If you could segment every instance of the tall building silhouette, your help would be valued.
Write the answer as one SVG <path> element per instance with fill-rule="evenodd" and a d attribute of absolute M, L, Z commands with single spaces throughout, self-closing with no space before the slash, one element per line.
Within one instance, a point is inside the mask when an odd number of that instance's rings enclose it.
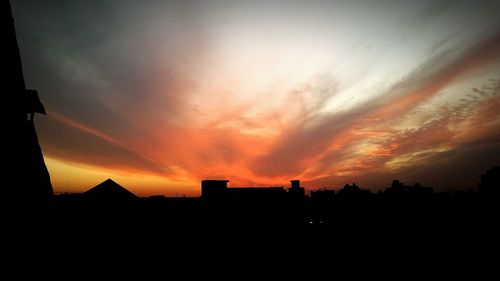
<path fill-rule="evenodd" d="M 304 188 L 300 186 L 300 180 L 290 180 L 291 186 L 288 190 L 288 193 L 292 196 L 296 198 L 303 199 L 305 196 L 305 190 Z"/>
<path fill-rule="evenodd" d="M 34 124 L 34 113 L 46 114 L 43 106 L 38 97 L 38 91 L 27 89 L 24 80 L 21 61 L 10 3 L 8 0 L 1 0 L 1 25 L 3 41 L 2 62 L 2 71 L 3 81 L 2 85 L 4 104 L 3 128 L 4 148 L 4 175 L 2 192 L 6 199 L 16 198 L 33 202 L 41 202 L 51 196 L 53 191 L 49 175 L 38 140 Z"/>

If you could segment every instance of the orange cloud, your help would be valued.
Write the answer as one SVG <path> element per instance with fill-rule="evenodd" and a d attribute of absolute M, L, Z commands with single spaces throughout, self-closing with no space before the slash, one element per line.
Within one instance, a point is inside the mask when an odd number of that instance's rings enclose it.
<path fill-rule="evenodd" d="M 455 117 L 457 110 L 453 109 L 439 118 L 408 130 L 398 128 L 400 121 L 419 105 L 427 101 L 461 77 L 500 57 L 500 34 L 469 50 L 451 62 L 437 64 L 437 57 L 391 88 L 387 93 L 348 110 L 328 114 L 323 111 L 325 104 L 337 91 L 336 84 L 327 78 L 322 85 L 303 85 L 292 91 L 281 107 L 256 113 L 251 111 L 252 106 L 246 103 L 237 104 L 233 107 L 220 105 L 219 111 L 198 122 L 188 122 L 205 111 L 184 112 L 175 123 L 161 120 L 159 111 L 155 111 L 154 118 L 142 118 L 135 116 L 134 126 L 140 128 L 141 135 L 135 134 L 133 138 L 117 138 L 105 132 L 54 112 L 48 114 L 61 125 L 64 135 L 53 130 L 45 133 L 44 150 L 50 157 L 108 169 L 125 171 L 144 175 L 151 174 L 173 181 L 193 183 L 205 178 L 228 178 L 233 185 L 256 185 L 285 184 L 289 178 L 302 178 L 313 188 L 321 184 L 341 185 L 342 181 L 367 178 L 374 173 L 390 173 L 394 170 L 400 170 L 409 165 L 423 165 L 436 155 L 456 148 L 458 143 L 483 138 L 498 122 L 488 118 L 499 115 L 495 112 L 499 105 L 498 98 L 491 99 L 489 104 L 482 104 L 478 113 L 463 113 L 468 121 Z M 467 132 L 457 132 L 450 127 L 467 126 Z M 170 184 L 164 187 L 171 193 L 176 189 Z M 489 124 L 482 133 L 479 124 Z M 184 101 L 184 110 L 192 110 Z M 166 192 L 159 189 L 158 193 Z"/>

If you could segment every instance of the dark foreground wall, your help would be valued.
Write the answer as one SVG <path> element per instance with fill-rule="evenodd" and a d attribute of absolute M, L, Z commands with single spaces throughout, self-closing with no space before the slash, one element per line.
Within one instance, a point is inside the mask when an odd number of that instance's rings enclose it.
<path fill-rule="evenodd" d="M 51 208 L 30 213 L 12 222 L 12 226 L 4 228 L 11 236 L 5 241 L 10 241 L 3 252 L 7 257 L 7 268 L 21 267 L 17 274 L 25 274 L 28 267 L 40 276 L 61 277 L 102 276 L 117 278 L 133 276 L 142 280 L 170 279 L 182 275 L 183 279 L 224 277 L 236 280 L 251 278 L 284 280 L 289 278 L 307 280 L 454 280 L 458 278 L 468 280 L 497 280 L 498 266 L 495 255 L 498 244 L 498 205 L 496 200 L 475 195 L 463 198 L 445 196 L 407 202 L 390 199 L 342 199 L 319 206 L 311 205 L 306 201 L 304 206 L 280 205 L 276 207 L 257 205 L 207 204 L 202 199 L 137 201 L 126 205 L 89 205 L 77 197 L 53 204 Z"/>
<path fill-rule="evenodd" d="M 39 102 L 35 91 L 26 91 L 20 56 L 15 33 L 14 22 L 8 0 L 0 0 L 0 26 L 2 39 L 1 66 L 2 83 L 0 87 L 2 101 L 2 140 L 3 146 L 1 191 L 4 199 L 3 204 L 16 202 L 17 205 L 25 201 L 34 202 L 42 202 L 52 195 L 52 188 L 48 171 L 45 164 L 33 121 L 28 119 L 28 113 L 44 111 L 43 106 Z"/>

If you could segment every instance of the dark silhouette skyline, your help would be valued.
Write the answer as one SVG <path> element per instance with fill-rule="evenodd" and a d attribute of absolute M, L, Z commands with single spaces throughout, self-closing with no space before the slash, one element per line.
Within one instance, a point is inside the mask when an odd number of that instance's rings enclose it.
<path fill-rule="evenodd" d="M 420 280 L 427 278 L 470 278 L 476 280 L 487 280 L 497 272 L 490 255 L 483 253 L 492 247 L 498 233 L 494 222 L 497 218 L 499 194 L 491 192 L 500 170 L 496 166 L 478 178 L 478 190 L 435 193 L 422 185 L 407 185 L 395 179 L 385 191 L 374 193 L 355 184 L 347 184 L 340 190 L 315 190 L 308 196 L 296 191 L 302 188 L 299 180 L 292 180 L 290 188 L 278 187 L 227 187 L 228 180 L 202 180 L 200 186 L 203 195 L 197 198 L 156 196 L 137 197 L 115 182 L 109 179 L 82 194 L 66 194 L 56 195 L 38 223 L 44 224 L 55 237 L 59 231 L 70 232 L 70 237 L 49 247 L 58 254 L 82 262 L 84 254 L 107 253 L 94 259 L 109 265 L 101 269 L 107 272 L 124 263 L 141 270 L 144 277 L 169 265 L 187 272 L 195 268 L 202 271 L 204 276 L 233 276 L 242 271 L 252 275 L 272 274 L 278 278 L 297 276 L 314 280 L 328 278 L 340 280 Z M 56 259 L 69 269 L 73 266 L 60 259 Z M 128 246 L 122 251 L 118 251 L 127 240 Z M 48 241 L 55 241 L 50 235 Z M 92 268 L 83 272 L 93 272 Z M 66 249 L 69 242 L 71 250 Z"/>
<path fill-rule="evenodd" d="M 376 192 L 362 188 L 355 183 L 349 184 L 345 184 L 343 188 L 338 189 L 330 188 L 322 188 L 310 191 L 310 196 L 333 196 L 334 194 L 347 196 L 370 195 L 375 195 L 379 194 L 410 197 L 431 196 L 438 194 L 461 194 L 467 192 L 471 192 L 495 195 L 499 188 L 498 180 L 500 173 L 500 167 L 493 167 L 481 175 L 476 187 L 471 186 L 468 190 L 448 190 L 435 193 L 433 187 L 425 186 L 418 182 L 411 185 L 406 185 L 399 180 L 393 180 L 391 184 L 383 190 Z M 246 187 L 228 187 L 229 180 L 225 179 L 215 180 L 202 180 L 200 186 L 201 194 L 199 198 L 218 201 L 218 200 L 259 199 L 265 199 L 272 200 L 285 197 L 294 198 L 303 198 L 308 197 L 305 192 L 305 188 L 301 186 L 300 180 L 290 180 L 290 187 L 286 188 L 282 186 L 262 187 L 264 186 Z M 99 184 L 80 194 L 93 197 L 110 198 L 137 198 L 139 197 L 111 179 L 108 179 Z M 166 197 L 162 195 L 152 195 L 143 197 L 144 198 Z M 80 193 L 61 193 L 64 195 L 78 194 Z M 198 198 L 196 197 L 186 197 L 189 198 Z"/>

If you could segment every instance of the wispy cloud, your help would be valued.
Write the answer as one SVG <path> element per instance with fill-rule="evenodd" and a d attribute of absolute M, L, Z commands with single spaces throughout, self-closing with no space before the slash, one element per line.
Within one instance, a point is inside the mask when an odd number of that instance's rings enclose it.
<path fill-rule="evenodd" d="M 172 173 L 169 168 L 144 157 L 140 153 L 130 150 L 125 144 L 102 132 L 71 119 L 49 111 L 49 116 L 54 121 L 60 123 L 60 127 L 49 123 L 42 123 L 42 127 L 45 131 L 44 136 L 44 140 L 49 142 L 44 148 L 45 155 L 71 162 L 92 166 L 116 169 L 120 169 L 126 172 L 136 172 L 166 176 Z M 57 145 L 51 145 L 51 143 L 57 143 Z"/>
<path fill-rule="evenodd" d="M 255 173 L 271 176 L 291 176 L 302 173 L 313 163 L 310 162 L 325 154 L 330 146 L 335 145 L 339 142 L 350 144 L 364 137 L 350 131 L 372 130 L 382 127 L 383 131 L 388 129 L 382 126 L 405 114 L 437 93 L 456 79 L 488 62 L 496 61 L 500 55 L 500 33 L 466 51 L 457 58 L 450 61 L 447 52 L 430 60 L 394 86 L 387 93 L 366 102 L 352 109 L 332 114 L 319 114 L 311 124 L 298 124 L 290 131 L 284 132 L 273 149 L 268 153 L 254 162 Z M 420 132 L 423 138 L 433 137 L 425 127 Z M 446 133 L 446 131 L 436 131 L 437 135 Z M 422 135 L 426 132 L 427 136 Z"/>

